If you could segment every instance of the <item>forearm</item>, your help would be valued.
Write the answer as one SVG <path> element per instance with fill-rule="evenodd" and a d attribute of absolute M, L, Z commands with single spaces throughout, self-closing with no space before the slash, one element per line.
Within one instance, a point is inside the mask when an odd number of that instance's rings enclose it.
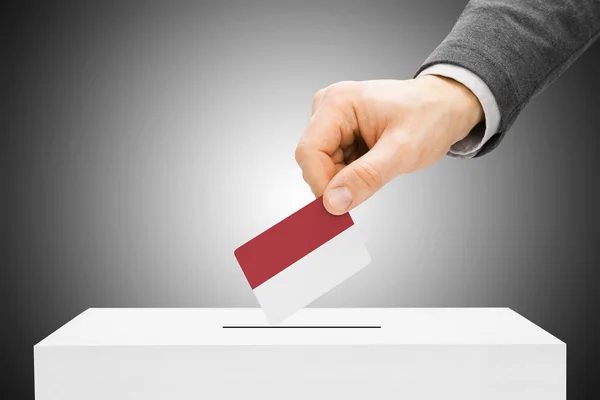
<path fill-rule="evenodd" d="M 443 63 L 461 66 L 473 72 L 483 80 L 495 97 L 501 116 L 495 137 L 478 155 L 487 153 L 498 143 L 498 139 L 510 128 L 519 113 L 532 97 L 552 82 L 590 46 L 600 34 L 600 2 L 596 0 L 526 0 L 518 1 L 472 0 L 467 6 L 451 32 L 419 69 L 417 74 L 433 65 Z"/>

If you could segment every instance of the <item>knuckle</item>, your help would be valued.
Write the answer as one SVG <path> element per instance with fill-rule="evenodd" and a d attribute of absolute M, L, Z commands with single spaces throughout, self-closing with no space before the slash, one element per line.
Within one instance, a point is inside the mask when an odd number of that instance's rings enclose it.
<path fill-rule="evenodd" d="M 330 107 L 336 108 L 340 109 L 349 105 L 356 99 L 359 85 L 354 81 L 340 81 L 327 87 L 323 99 Z"/>
<path fill-rule="evenodd" d="M 345 91 L 351 88 L 355 82 L 353 81 L 346 80 L 344 81 L 340 81 L 333 84 L 327 88 L 332 90 L 330 91 Z"/>
<path fill-rule="evenodd" d="M 328 105 L 329 106 L 335 109 L 341 109 L 346 105 L 347 101 L 347 99 L 344 93 L 345 92 L 335 91 L 330 93 L 332 94 L 328 94 L 326 101 Z"/>
<path fill-rule="evenodd" d="M 298 165 L 300 165 L 304 159 L 306 155 L 307 151 L 306 146 L 303 142 L 300 142 L 297 146 L 295 150 L 295 159 Z"/>
<path fill-rule="evenodd" d="M 362 162 L 362 163 L 352 170 L 360 182 L 367 186 L 371 191 L 375 191 L 381 188 L 384 183 L 384 179 L 382 175 L 377 168 L 373 167 L 370 163 L 366 162 Z"/>
<path fill-rule="evenodd" d="M 310 181 L 309 177 L 306 171 L 307 170 L 302 170 L 302 176 L 303 180 L 307 183 L 311 182 Z"/>
<path fill-rule="evenodd" d="M 324 97 L 326 90 L 327 89 L 321 89 L 314 93 L 313 98 L 313 103 L 317 103 L 318 102 Z"/>

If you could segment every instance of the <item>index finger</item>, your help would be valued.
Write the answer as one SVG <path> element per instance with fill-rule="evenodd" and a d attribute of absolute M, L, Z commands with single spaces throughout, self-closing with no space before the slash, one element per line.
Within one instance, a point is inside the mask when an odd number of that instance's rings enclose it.
<path fill-rule="evenodd" d="M 342 138 L 349 137 L 346 133 L 348 124 L 340 114 L 340 110 L 329 107 L 321 107 L 312 117 L 307 128 L 296 149 L 296 161 L 302 170 L 304 179 L 309 185 L 316 197 L 322 195 L 329 182 L 343 166 L 343 153 L 342 148 L 345 144 Z M 350 134 L 350 145 L 353 139 Z"/>

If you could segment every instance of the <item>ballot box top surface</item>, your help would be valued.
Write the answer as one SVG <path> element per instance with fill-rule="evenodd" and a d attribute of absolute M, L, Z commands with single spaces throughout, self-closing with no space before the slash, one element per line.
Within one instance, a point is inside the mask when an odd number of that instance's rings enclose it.
<path fill-rule="evenodd" d="M 550 344 L 563 344 L 559 340 L 523 317 L 508 308 L 347 308 L 328 309 L 306 308 L 300 311 L 280 325 L 270 326 L 260 309 L 240 308 L 120 309 L 97 309 L 91 308 L 79 315 L 39 343 L 35 347 L 56 346 L 206 346 L 267 345 L 411 345 L 428 344 L 453 345 Z"/>

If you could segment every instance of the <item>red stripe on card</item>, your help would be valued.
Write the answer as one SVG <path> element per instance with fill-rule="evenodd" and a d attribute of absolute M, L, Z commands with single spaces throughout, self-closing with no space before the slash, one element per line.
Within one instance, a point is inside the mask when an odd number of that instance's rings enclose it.
<path fill-rule="evenodd" d="M 327 212 L 323 205 L 321 196 L 309 204 L 238 248 L 234 253 L 250 285 L 254 289 L 305 256 L 330 240 L 353 225 L 353 221 L 349 213 L 339 216 L 335 216 Z"/>

